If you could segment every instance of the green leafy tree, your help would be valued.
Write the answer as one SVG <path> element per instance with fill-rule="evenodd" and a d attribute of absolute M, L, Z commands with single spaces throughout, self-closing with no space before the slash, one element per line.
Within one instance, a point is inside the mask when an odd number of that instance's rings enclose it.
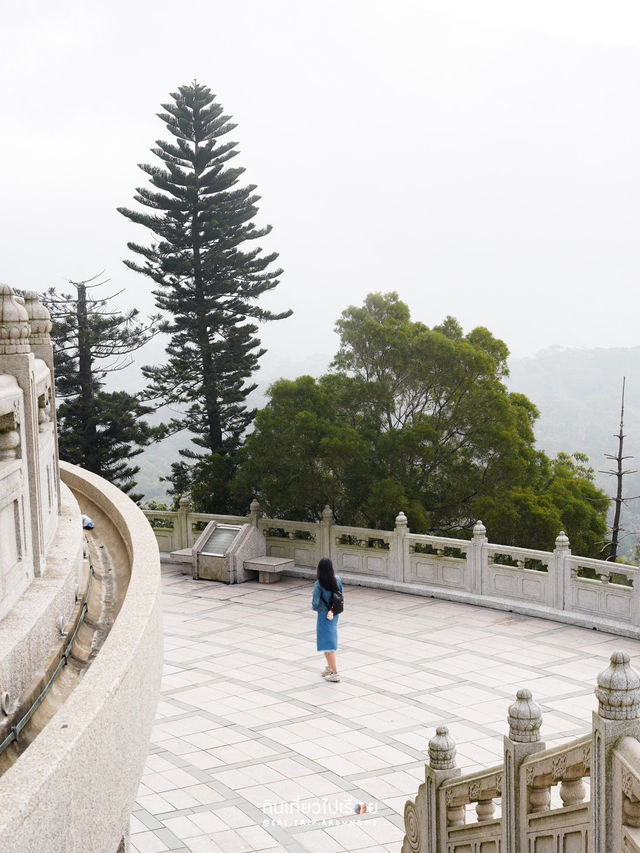
<path fill-rule="evenodd" d="M 493 541 L 549 549 L 562 527 L 585 556 L 593 553 L 604 531 L 606 505 L 594 484 L 584 456 L 563 454 L 553 461 L 535 448 L 533 428 L 538 411 L 525 396 L 507 391 L 503 380 L 507 373 L 508 348 L 483 327 L 466 334 L 451 316 L 433 329 L 411 321 L 407 306 L 393 293 L 368 295 L 363 307 L 348 307 L 336 324 L 342 342 L 333 364 L 334 372 L 315 380 L 304 376 L 292 382 L 279 381 L 270 390 L 270 403 L 256 417 L 254 433 L 247 440 L 242 463 L 232 487 L 247 496 L 253 489 L 270 514 L 299 519 L 317 519 L 327 502 L 341 523 L 389 529 L 401 508 L 407 514 L 411 528 L 418 532 L 469 534 L 477 518 L 484 519 Z"/>
<path fill-rule="evenodd" d="M 236 143 L 225 138 L 236 127 L 208 88 L 195 82 L 178 89 L 159 115 L 172 141 L 158 140 L 152 150 L 161 164 L 139 166 L 149 176 L 150 188 L 138 188 L 135 201 L 149 212 L 120 208 L 120 212 L 134 223 L 151 230 L 156 240 L 149 245 L 127 243 L 141 261 L 125 260 L 126 266 L 154 280 L 156 304 L 166 318 L 161 329 L 169 335 L 166 364 L 142 368 L 148 380 L 147 398 L 180 406 L 180 413 L 171 422 L 170 429 L 190 431 L 193 445 L 180 451 L 185 459 L 173 467 L 174 491 L 192 486 L 195 478 L 203 481 L 196 491 L 206 488 L 206 475 L 235 455 L 255 414 L 246 404 L 246 397 L 257 385 L 248 382 L 264 352 L 256 335 L 256 323 L 286 318 L 292 312 L 273 313 L 258 305 L 259 297 L 276 287 L 281 270 L 273 267 L 277 253 L 264 254 L 253 242 L 268 235 L 272 227 L 257 228 L 253 221 L 258 211 L 254 185 L 238 186 L 243 169 L 227 165 L 237 153 Z M 224 493 L 219 499 L 223 505 L 227 498 Z"/>
<path fill-rule="evenodd" d="M 69 283 L 75 290 L 71 293 L 58 293 L 53 287 L 45 295 L 44 300 L 51 314 L 56 378 L 56 395 L 63 400 L 57 408 L 60 455 L 66 460 L 98 474 L 113 483 L 137 501 L 143 496 L 131 493 L 139 467 L 129 463 L 157 433 L 143 418 L 153 410 L 143 404 L 137 396 L 121 391 L 108 392 L 104 390 L 105 377 L 132 364 L 131 354 L 145 344 L 155 333 L 156 318 L 142 322 L 136 309 L 124 314 L 111 310 L 110 303 L 119 293 L 104 297 L 93 296 L 93 289 L 107 283 L 96 276 L 86 281 Z"/>

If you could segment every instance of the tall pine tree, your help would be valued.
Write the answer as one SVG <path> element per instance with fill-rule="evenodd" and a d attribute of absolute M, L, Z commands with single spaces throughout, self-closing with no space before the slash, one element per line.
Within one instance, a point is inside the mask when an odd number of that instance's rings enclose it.
<path fill-rule="evenodd" d="M 106 392 L 104 387 L 106 375 L 131 365 L 130 354 L 141 347 L 155 334 L 156 318 L 141 323 L 136 308 L 123 315 L 111 309 L 109 304 L 118 294 L 102 297 L 93 296 L 93 289 L 107 282 L 94 283 L 97 276 L 89 280 L 69 283 L 74 289 L 75 293 L 58 293 L 52 288 L 43 297 L 52 317 L 56 382 L 56 396 L 63 399 L 57 408 L 60 454 L 62 458 L 100 475 L 137 500 L 143 496 L 131 493 L 139 467 L 131 464 L 130 460 L 141 452 L 158 430 L 150 427 L 142 418 L 153 411 L 136 396 L 123 391 Z"/>
<path fill-rule="evenodd" d="M 193 434 L 193 445 L 180 453 L 192 462 L 173 464 L 173 492 L 183 489 L 210 470 L 229 470 L 244 433 L 256 413 L 247 409 L 246 398 L 257 385 L 248 382 L 265 350 L 261 349 L 255 323 L 286 318 L 292 311 L 275 314 L 257 305 L 258 297 L 276 287 L 281 270 L 271 268 L 278 253 L 263 254 L 261 248 L 247 245 L 271 232 L 271 226 L 259 228 L 253 223 L 259 199 L 253 185 L 237 187 L 244 169 L 226 165 L 237 153 L 237 143 L 222 139 L 236 127 L 208 88 L 195 82 L 179 88 L 159 115 L 174 140 L 157 142 L 152 151 L 163 165 L 139 165 L 149 177 L 151 188 L 138 188 L 135 201 L 152 212 L 118 208 L 126 218 L 151 230 L 158 241 L 148 246 L 128 242 L 128 247 L 142 259 L 138 262 L 126 260 L 126 266 L 151 278 L 155 283 L 156 304 L 166 318 L 162 328 L 170 337 L 166 364 L 142 369 L 149 382 L 147 398 L 183 407 L 171 424 L 172 430 L 187 429 Z"/>

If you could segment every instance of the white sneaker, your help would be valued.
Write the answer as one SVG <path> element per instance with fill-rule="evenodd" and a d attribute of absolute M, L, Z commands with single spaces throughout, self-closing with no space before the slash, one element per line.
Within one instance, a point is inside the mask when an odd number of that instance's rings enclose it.
<path fill-rule="evenodd" d="M 330 672 L 332 673 L 324 677 L 325 682 L 326 681 L 333 682 L 340 682 L 341 679 L 339 674 L 338 673 Z"/>
<path fill-rule="evenodd" d="M 329 675 L 333 672 L 331 668 L 327 667 L 321 672 L 321 676 L 324 677 L 328 676 Z"/>

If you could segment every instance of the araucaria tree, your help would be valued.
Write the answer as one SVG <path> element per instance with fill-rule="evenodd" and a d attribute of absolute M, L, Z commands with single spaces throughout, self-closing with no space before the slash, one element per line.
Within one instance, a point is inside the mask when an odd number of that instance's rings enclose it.
<path fill-rule="evenodd" d="M 224 139 L 235 127 L 208 88 L 195 82 L 172 93 L 173 102 L 165 104 L 159 116 L 174 139 L 158 142 L 152 150 L 162 164 L 139 166 L 149 177 L 151 188 L 138 188 L 135 200 L 150 212 L 119 208 L 124 217 L 151 230 L 157 239 L 149 247 L 131 242 L 127 246 L 142 259 L 124 261 L 128 267 L 154 280 L 156 303 L 166 319 L 162 328 L 170 337 L 166 364 L 142 369 L 149 382 L 147 398 L 183 407 L 171 424 L 173 430 L 189 429 L 197 449 L 187 448 L 180 453 L 191 462 L 173 464 L 173 492 L 191 485 L 206 472 L 219 471 L 218 485 L 228 481 L 242 437 L 256 413 L 247 409 L 246 398 L 256 385 L 246 382 L 256 369 L 262 353 L 255 323 L 286 318 L 292 311 L 275 314 L 257 305 L 257 299 L 277 285 L 281 270 L 271 267 L 277 256 L 250 244 L 268 234 L 272 227 L 257 228 L 253 221 L 257 212 L 255 186 L 237 187 L 243 168 L 226 165 L 237 153 L 235 142 Z M 224 488 L 215 500 L 202 508 L 213 509 L 217 502 L 228 505 Z"/>
<path fill-rule="evenodd" d="M 90 280 L 69 283 L 75 291 L 71 293 L 60 293 L 52 288 L 45 295 L 44 300 L 52 317 L 56 380 L 56 395 L 63 400 L 58 407 L 58 426 L 61 457 L 101 476 L 113 483 L 135 500 L 141 499 L 141 495 L 131 494 L 139 467 L 129 463 L 150 441 L 155 432 L 142 418 L 153 410 L 141 402 L 139 397 L 123 391 L 104 391 L 106 375 L 131 365 L 130 355 L 146 343 L 155 333 L 156 318 L 141 322 L 136 308 L 124 314 L 111 310 L 110 303 L 119 293 L 104 297 L 94 295 L 93 290 L 107 281 L 96 282 L 96 276 Z"/>

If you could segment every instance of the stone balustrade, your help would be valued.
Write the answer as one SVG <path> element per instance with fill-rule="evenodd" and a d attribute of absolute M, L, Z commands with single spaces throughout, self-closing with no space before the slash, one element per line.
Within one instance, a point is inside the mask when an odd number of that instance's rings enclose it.
<path fill-rule="evenodd" d="M 37 293 L 29 291 L 22 300 L 8 285 L 0 285 L 0 544 L 0 618 L 7 614 L 34 579 L 42 576 L 46 568 L 46 553 L 55 538 L 61 506 L 61 499 L 54 399 L 53 353 L 49 335 L 51 323 L 47 309 L 39 302 Z"/>
<path fill-rule="evenodd" d="M 420 787 L 416 798 L 405 805 L 405 831 L 402 853 L 464 853 L 514 853 L 554 851 L 569 853 L 620 853 L 640 850 L 640 675 L 631 667 L 628 654 L 620 651 L 612 654 L 610 666 L 597 676 L 598 711 L 593 713 L 593 733 L 548 750 L 540 739 L 542 712 L 527 688 L 521 689 L 508 711 L 509 733 L 504 739 L 504 764 L 462 776 L 455 764 L 455 744 L 445 726 L 439 727 L 429 745 L 429 761 L 425 769 L 425 783 Z"/>
<path fill-rule="evenodd" d="M 182 499 L 179 511 L 144 511 L 152 526 L 161 551 L 168 552 L 191 547 L 208 522 L 213 519 L 223 523 L 250 523 L 262 530 L 267 542 L 267 554 L 294 560 L 296 576 L 312 577 L 320 557 L 328 556 L 332 559 L 337 572 L 346 583 L 407 592 L 512 611 L 600 629 L 624 636 L 640 638 L 640 568 L 634 566 L 572 555 L 568 538 L 561 531 L 551 552 L 489 543 L 484 525 L 478 521 L 469 540 L 410 533 L 404 513 L 398 513 L 394 530 L 379 530 L 336 525 L 330 508 L 326 507 L 319 522 L 314 523 L 262 517 L 258 502 L 254 500 L 247 516 L 211 515 L 190 512 L 188 499 Z"/>

